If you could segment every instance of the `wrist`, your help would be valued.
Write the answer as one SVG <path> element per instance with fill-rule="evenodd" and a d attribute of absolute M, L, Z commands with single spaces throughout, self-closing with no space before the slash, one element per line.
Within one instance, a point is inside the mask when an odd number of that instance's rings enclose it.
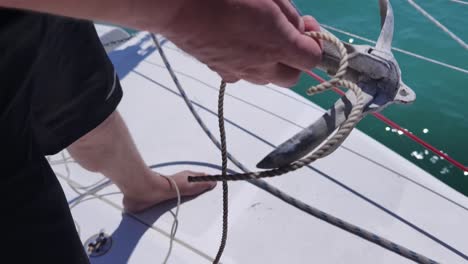
<path fill-rule="evenodd" d="M 171 25 L 174 20 L 187 3 L 190 0 L 169 0 L 171 1 L 163 0 L 128 0 L 129 4 L 129 15 L 127 16 L 129 19 L 126 23 L 135 28 L 146 30 L 151 32 L 164 34 L 170 31 Z"/>
<path fill-rule="evenodd" d="M 112 23 L 139 29 L 160 33 L 164 32 L 179 11 L 189 0 L 97 0 L 84 0 L 80 1 L 66 0 L 40 0 L 28 1 L 0 0 L 0 6 L 10 8 L 22 9 L 71 17 Z"/>

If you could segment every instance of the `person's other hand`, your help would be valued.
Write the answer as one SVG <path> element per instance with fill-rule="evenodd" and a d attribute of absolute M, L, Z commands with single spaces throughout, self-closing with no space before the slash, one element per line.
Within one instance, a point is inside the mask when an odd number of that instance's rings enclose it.
<path fill-rule="evenodd" d="M 172 17 L 167 26 L 161 33 L 182 49 L 191 54 L 216 72 L 227 82 L 234 82 L 241 79 L 257 84 L 273 83 L 285 87 L 290 87 L 298 81 L 301 70 L 314 68 L 321 59 L 322 50 L 319 42 L 309 37 L 303 35 L 304 31 L 319 31 L 320 27 L 316 20 L 309 16 L 302 19 L 288 0 L 186 0 L 176 15 Z"/>

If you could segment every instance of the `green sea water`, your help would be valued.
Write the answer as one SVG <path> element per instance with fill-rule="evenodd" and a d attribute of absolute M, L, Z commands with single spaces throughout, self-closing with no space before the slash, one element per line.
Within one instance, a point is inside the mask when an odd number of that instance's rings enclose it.
<path fill-rule="evenodd" d="M 383 111 L 384 115 L 463 164 L 468 165 L 468 74 L 412 57 L 399 52 L 393 52 L 400 65 L 405 83 L 417 93 L 417 99 L 412 105 L 392 105 Z M 395 29 L 393 46 L 468 70 L 468 51 L 423 16 L 405 0 L 392 0 L 395 16 Z M 359 129 L 414 163 L 454 189 L 468 196 L 468 174 L 459 169 L 395 131 L 372 116 L 368 116 L 358 125 Z M 329 0 L 325 1 L 295 0 L 296 4 L 302 13 L 314 16 L 319 22 L 376 41 L 380 31 L 378 0 Z M 466 42 L 468 42 L 468 5 L 447 0 L 417 0 L 416 2 L 444 25 Z M 314 102 L 325 108 L 330 107 L 338 97 L 332 91 L 309 98 Z M 306 88 L 318 82 L 304 75 L 294 90 L 304 96 Z M 338 32 L 330 31 L 342 40 L 351 41 L 355 44 L 369 44 Z"/>

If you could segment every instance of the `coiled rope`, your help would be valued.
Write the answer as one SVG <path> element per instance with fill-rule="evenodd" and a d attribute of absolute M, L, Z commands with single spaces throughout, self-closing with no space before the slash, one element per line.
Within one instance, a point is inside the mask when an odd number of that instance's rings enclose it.
<path fill-rule="evenodd" d="M 269 193 L 294 207 L 306 213 L 344 230 L 395 253 L 421 264 L 436 264 L 439 263 L 409 249 L 352 224 L 338 218 L 311 206 L 291 196 L 275 187 L 260 179 L 249 179 L 246 181 Z M 194 117 L 202 129 L 214 144 L 221 150 L 223 150 L 221 144 L 211 132 L 194 108 L 186 93 L 175 74 L 173 69 L 155 35 L 150 34 L 165 65 L 184 101 Z M 225 154 L 230 161 L 246 173 L 249 173 L 248 169 L 225 149 Z"/>

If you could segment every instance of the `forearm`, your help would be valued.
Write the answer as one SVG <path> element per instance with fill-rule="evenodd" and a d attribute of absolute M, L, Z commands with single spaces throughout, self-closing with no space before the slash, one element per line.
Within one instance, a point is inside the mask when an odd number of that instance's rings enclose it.
<path fill-rule="evenodd" d="M 0 6 L 4 7 L 22 9 L 84 19 L 102 21 L 108 22 L 145 30 L 150 30 L 154 32 L 161 32 L 169 24 L 171 19 L 186 0 L 78 0 L 80 1 L 72 0 L 0 0 Z"/>
<path fill-rule="evenodd" d="M 0 0 L 0 6 L 20 8 L 92 20 L 103 21 L 162 34 L 180 48 L 189 53 L 215 71 L 227 82 L 233 82 L 242 79 L 258 84 L 274 83 L 289 88 L 299 80 L 300 70 L 307 70 L 316 66 L 321 59 L 322 51 L 318 41 L 303 34 L 305 30 L 310 31 L 320 31 L 319 24 L 311 17 L 302 19 L 288 0 Z"/>

